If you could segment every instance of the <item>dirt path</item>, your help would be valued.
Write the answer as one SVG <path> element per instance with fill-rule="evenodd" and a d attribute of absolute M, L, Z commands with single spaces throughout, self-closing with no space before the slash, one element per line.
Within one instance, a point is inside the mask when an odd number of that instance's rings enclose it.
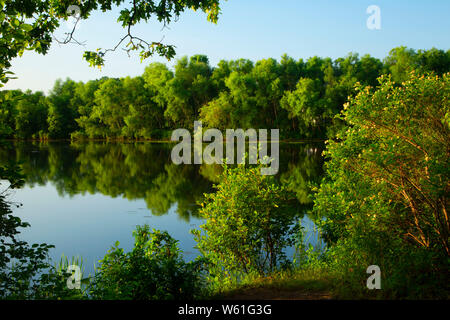
<path fill-rule="evenodd" d="M 290 288 L 288 289 L 260 287 L 258 288 L 254 288 L 242 289 L 237 292 L 230 293 L 223 297 L 224 299 L 237 300 L 329 300 L 333 298 L 330 292 L 322 291 L 314 291 L 306 290 L 303 288 Z"/>

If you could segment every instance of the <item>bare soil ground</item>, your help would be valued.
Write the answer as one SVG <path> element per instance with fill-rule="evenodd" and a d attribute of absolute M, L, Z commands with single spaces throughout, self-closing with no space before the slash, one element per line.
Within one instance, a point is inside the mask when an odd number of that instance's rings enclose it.
<path fill-rule="evenodd" d="M 220 297 L 221 299 L 240 300 L 329 300 L 334 298 L 330 290 L 330 283 L 326 280 L 316 280 L 294 279 L 287 279 L 275 281 L 268 279 L 254 284 L 242 287 L 225 293 Z"/>
<path fill-rule="evenodd" d="M 287 290 L 272 288 L 254 288 L 250 289 L 240 290 L 240 292 L 231 293 L 223 298 L 225 299 L 236 300 L 328 300 L 332 299 L 332 295 L 328 292 L 313 292 L 300 288 L 297 290 L 293 290 L 291 289 Z"/>

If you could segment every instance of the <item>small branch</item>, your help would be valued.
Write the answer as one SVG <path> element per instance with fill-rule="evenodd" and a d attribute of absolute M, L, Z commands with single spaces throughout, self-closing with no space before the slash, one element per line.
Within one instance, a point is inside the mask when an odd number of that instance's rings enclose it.
<path fill-rule="evenodd" d="M 65 32 L 66 36 L 65 40 L 61 41 L 59 40 L 55 37 L 53 37 L 56 42 L 63 45 L 71 43 L 83 46 L 85 46 L 85 42 L 81 42 L 77 41 L 74 37 L 74 34 L 76 30 L 78 24 L 81 19 L 81 17 L 78 17 L 73 27 L 71 32 L 66 33 Z"/>

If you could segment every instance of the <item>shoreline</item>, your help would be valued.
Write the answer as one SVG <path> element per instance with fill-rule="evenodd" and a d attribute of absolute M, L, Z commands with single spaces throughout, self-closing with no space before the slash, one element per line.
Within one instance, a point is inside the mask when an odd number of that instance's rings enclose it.
<path fill-rule="evenodd" d="M 115 139 L 93 138 L 88 139 L 32 139 L 0 139 L 0 143 L 5 141 L 10 142 L 37 142 L 42 143 L 65 142 L 75 143 L 94 142 L 124 143 L 148 142 L 149 143 L 165 143 L 172 144 L 179 143 L 179 141 L 173 141 L 169 139 Z M 308 143 L 323 143 L 328 139 L 284 139 L 279 141 L 279 143 L 297 144 Z M 202 144 L 207 144 L 210 142 L 202 142 Z M 265 142 L 270 142 L 273 140 L 262 141 Z M 226 142 L 226 139 L 223 139 L 223 142 Z"/>

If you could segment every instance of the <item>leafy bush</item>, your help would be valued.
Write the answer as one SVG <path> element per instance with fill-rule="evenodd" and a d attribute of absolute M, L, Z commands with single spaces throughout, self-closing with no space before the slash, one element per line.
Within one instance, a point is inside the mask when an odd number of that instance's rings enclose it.
<path fill-rule="evenodd" d="M 54 246 L 46 244 L 30 244 L 24 241 L 18 240 L 19 228 L 25 228 L 30 226 L 30 224 L 22 221 L 19 217 L 14 216 L 11 208 L 13 205 L 20 206 L 20 204 L 12 203 L 7 200 L 7 190 L 21 187 L 24 181 L 18 165 L 13 163 L 5 167 L 0 167 L 0 179 L 9 180 L 9 186 L 0 193 L 0 299 L 65 299 L 79 297 L 81 291 L 77 290 L 69 290 L 66 285 L 66 281 L 68 276 L 64 271 L 58 270 L 49 263 L 48 252 Z"/>
<path fill-rule="evenodd" d="M 29 226 L 29 224 L 21 221 L 19 217 L 13 216 L 11 208 L 12 204 L 6 200 L 7 190 L 20 187 L 23 183 L 23 178 L 17 165 L 12 164 L 5 167 L 0 167 L 0 179 L 4 179 L 8 180 L 10 185 L 0 193 L 0 298 L 5 299 L 25 299 L 32 296 L 32 287 L 33 277 L 42 269 L 48 267 L 45 260 L 50 246 L 44 244 L 40 245 L 36 244 L 32 246 L 25 242 L 17 239 L 19 232 L 18 228 L 24 228 Z"/>
<path fill-rule="evenodd" d="M 319 220 L 326 239 L 331 246 L 329 257 L 335 271 L 345 281 L 344 286 L 358 288 L 365 292 L 366 267 L 373 264 L 381 266 L 383 280 L 383 294 L 393 297 L 410 297 L 434 296 L 448 293 L 449 242 L 448 200 L 450 167 L 450 134 L 449 119 L 450 74 L 446 74 L 441 78 L 434 76 L 417 76 L 413 71 L 407 81 L 399 85 L 394 84 L 389 77 L 381 77 L 376 91 L 358 86 L 358 95 L 345 106 L 343 118 L 350 126 L 338 136 L 339 140 L 330 142 L 326 154 L 330 160 L 327 164 L 327 176 L 316 196 L 314 210 L 316 214 L 324 216 L 326 220 Z"/>
<path fill-rule="evenodd" d="M 243 164 L 232 169 L 225 166 L 215 193 L 207 194 L 200 210 L 200 215 L 206 219 L 206 223 L 199 227 L 205 231 L 193 230 L 200 251 L 209 262 L 209 271 L 214 281 L 224 284 L 246 275 L 262 275 L 288 263 L 283 249 L 293 244 L 292 236 L 294 232 L 293 224 L 296 211 L 297 203 L 295 194 L 276 184 L 274 176 L 264 176 L 260 174 L 260 167 L 247 167 Z"/>
<path fill-rule="evenodd" d="M 146 224 L 142 227 L 138 226 L 134 233 L 135 239 L 135 245 L 131 252 L 126 253 L 119 246 L 118 241 L 108 252 L 100 262 L 101 263 L 90 285 L 89 293 L 93 299 L 171 300 L 176 299 L 193 299 L 199 297 L 202 293 L 203 286 L 202 282 L 203 261 L 199 259 L 195 261 L 186 263 L 183 259 L 177 243 L 168 233 L 155 230 L 151 232 Z"/>

